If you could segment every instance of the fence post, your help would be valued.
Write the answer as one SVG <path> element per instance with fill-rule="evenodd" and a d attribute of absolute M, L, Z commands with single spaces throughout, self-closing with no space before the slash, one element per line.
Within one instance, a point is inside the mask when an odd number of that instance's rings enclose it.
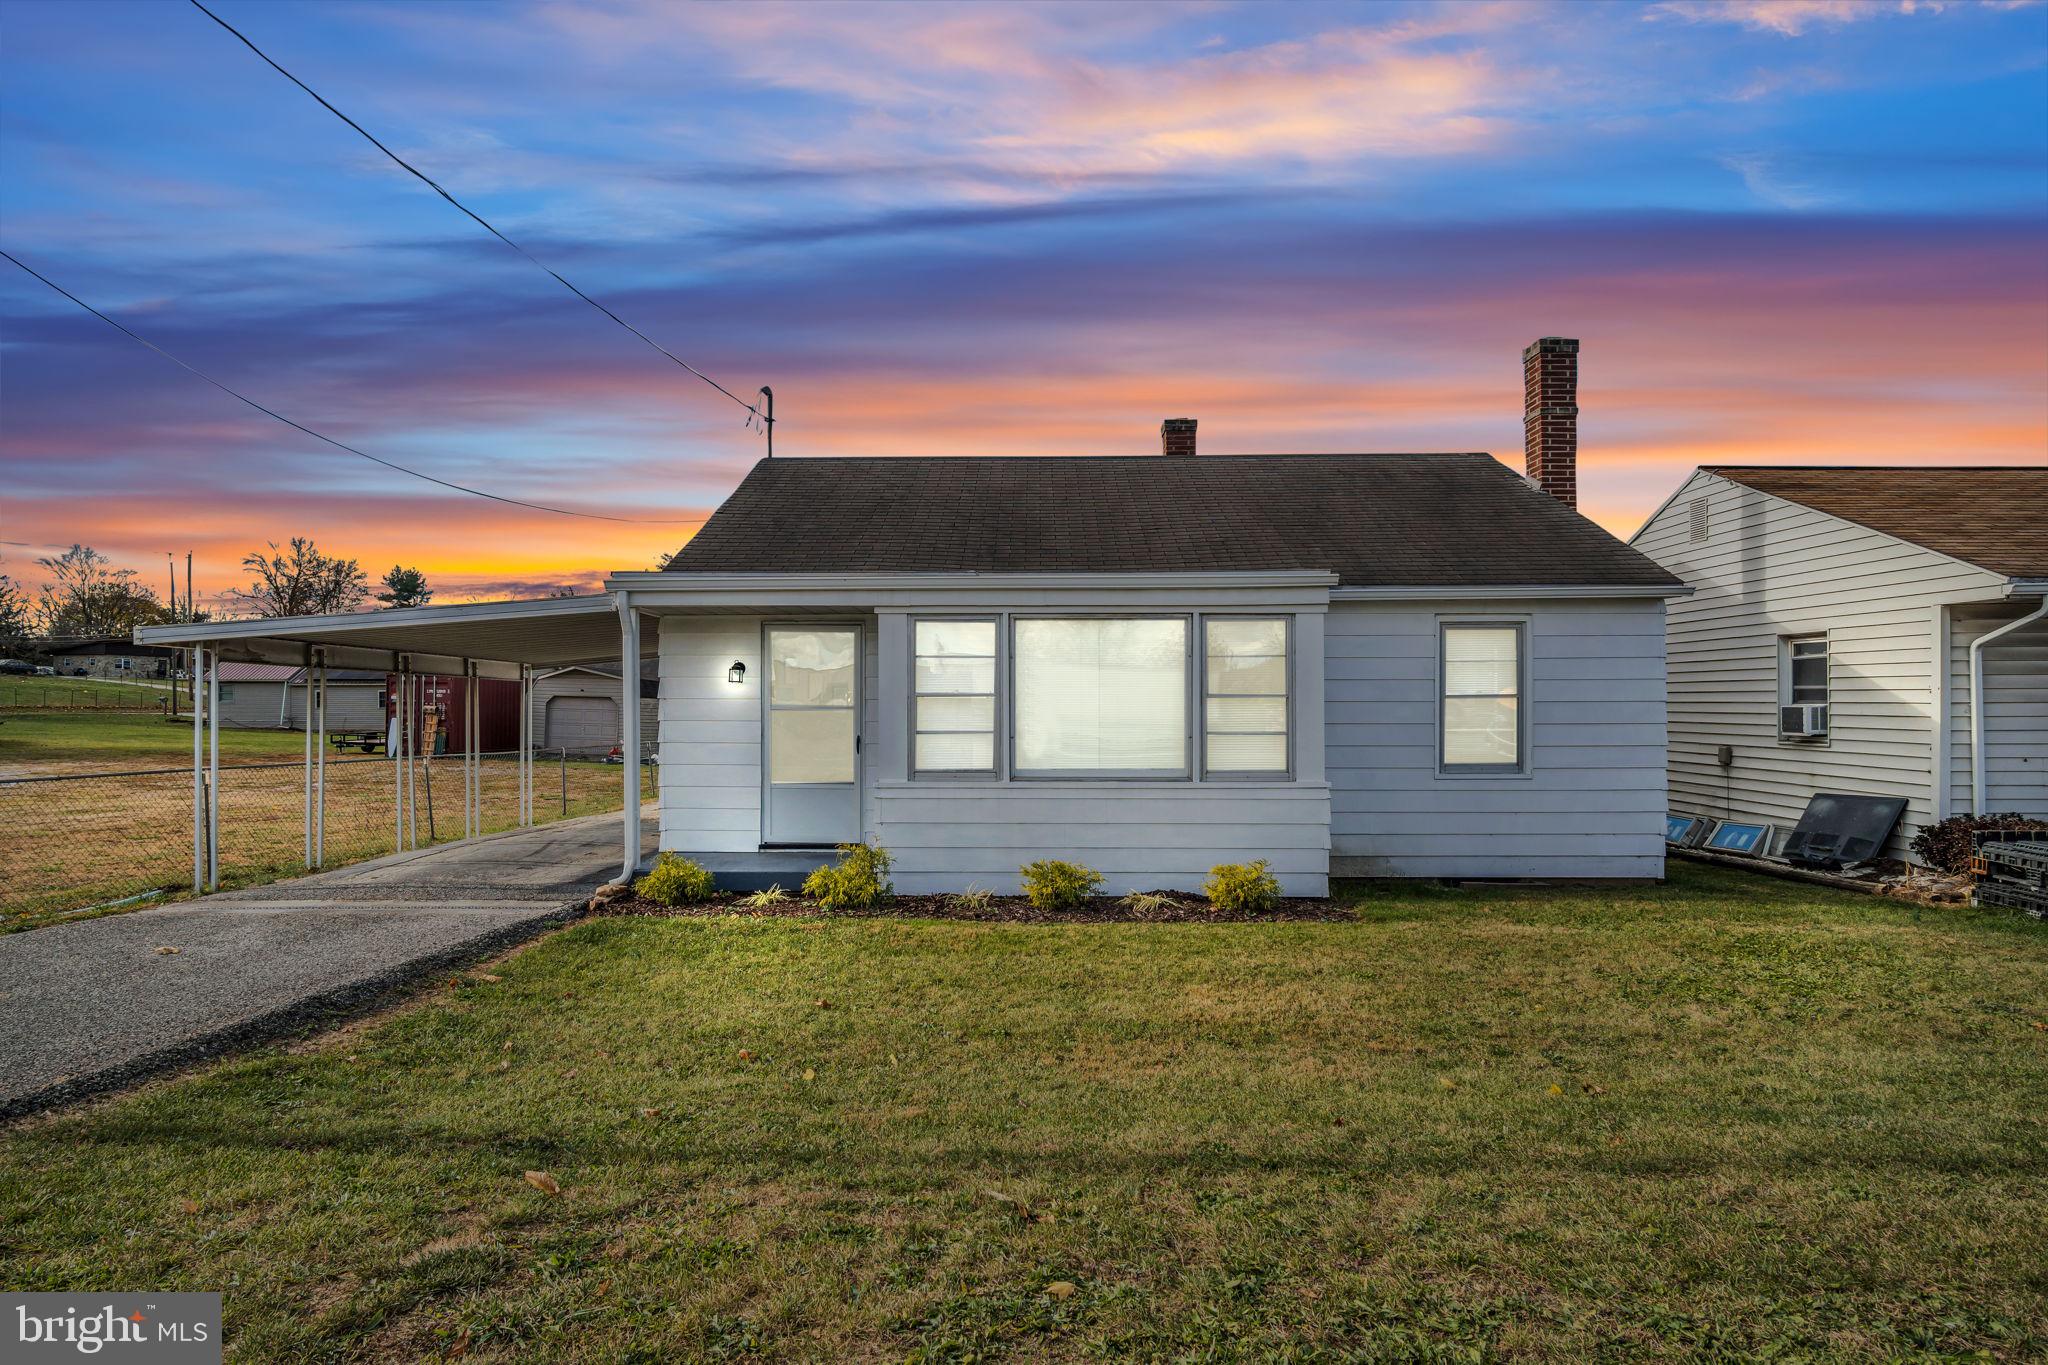
<path fill-rule="evenodd" d="M 561 815 L 566 818 L 568 805 L 568 790 L 566 768 L 566 746 L 558 751 L 560 755 L 560 797 Z"/>

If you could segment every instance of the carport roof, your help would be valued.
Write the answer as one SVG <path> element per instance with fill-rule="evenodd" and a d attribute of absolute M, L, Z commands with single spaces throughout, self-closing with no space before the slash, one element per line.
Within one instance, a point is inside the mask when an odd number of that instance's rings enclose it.
<path fill-rule="evenodd" d="M 486 675 L 522 664 L 549 666 L 618 661 L 620 645 L 620 622 L 614 597 L 606 595 L 525 601 L 447 605 L 342 614 L 142 627 L 135 632 L 137 643 L 164 646 L 204 645 L 226 660 L 303 665 L 310 647 L 322 648 L 331 667 L 395 669 L 404 655 L 415 672 L 458 673 L 466 660 L 485 665 Z M 643 639 L 643 655 L 655 652 L 651 631 Z"/>

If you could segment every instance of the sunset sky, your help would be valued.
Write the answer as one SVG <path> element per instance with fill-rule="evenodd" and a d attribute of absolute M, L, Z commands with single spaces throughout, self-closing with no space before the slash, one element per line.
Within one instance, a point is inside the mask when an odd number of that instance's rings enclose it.
<path fill-rule="evenodd" d="M 2048 8 L 2030 3 L 1667 0 L 1666 4 L 1066 5 L 293 4 L 219 0 L 223 18 L 543 260 L 735 392 L 776 387 L 778 455 L 1153 453 L 1162 416 L 1198 417 L 1204 452 L 1486 449 L 1521 467 L 1519 348 L 1544 333 L 1582 338 L 1581 486 L 1584 510 L 1624 536 L 1698 463 L 2048 463 Z M 423 567 L 445 600 L 585 585 L 679 545 L 762 452 L 740 409 L 591 310 L 402 171 L 186 3 L 5 4 L 0 26 L 0 246 L 149 339 L 288 416 L 374 454 L 505 495 L 649 522 L 573 520 L 458 496 L 355 459 L 249 411 L 0 262 L 0 569 L 35 582 L 34 557 L 82 540 L 162 584 L 165 551 L 197 552 L 202 600 L 235 582 L 244 552 L 300 533 L 380 574 L 395 561 Z"/>

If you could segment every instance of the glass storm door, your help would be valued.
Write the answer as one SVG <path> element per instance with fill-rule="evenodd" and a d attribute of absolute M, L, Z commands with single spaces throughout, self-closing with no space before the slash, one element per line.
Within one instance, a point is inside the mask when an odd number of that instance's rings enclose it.
<path fill-rule="evenodd" d="M 763 843 L 781 845 L 828 845 L 859 841 L 861 830 L 858 776 L 858 700 L 859 630 L 853 627 L 769 627 L 766 634 L 766 781 L 764 793 Z"/>

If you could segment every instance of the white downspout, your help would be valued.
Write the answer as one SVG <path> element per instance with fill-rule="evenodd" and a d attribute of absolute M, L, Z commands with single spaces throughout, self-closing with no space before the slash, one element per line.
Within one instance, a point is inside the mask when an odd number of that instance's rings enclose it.
<path fill-rule="evenodd" d="M 641 793 L 639 691 L 640 663 L 640 622 L 629 593 L 622 591 L 616 595 L 621 625 L 621 749 L 624 789 L 622 881 L 631 883 L 637 874 L 641 842 Z"/>
<path fill-rule="evenodd" d="M 2034 611 L 1972 640 L 1970 647 L 1970 759 L 1971 769 L 1972 815 L 1980 817 L 1986 815 L 1986 766 L 1983 760 L 1983 684 L 1982 651 L 1984 646 L 2010 633 L 2048 616 L 2048 594 L 2044 596 Z"/>

